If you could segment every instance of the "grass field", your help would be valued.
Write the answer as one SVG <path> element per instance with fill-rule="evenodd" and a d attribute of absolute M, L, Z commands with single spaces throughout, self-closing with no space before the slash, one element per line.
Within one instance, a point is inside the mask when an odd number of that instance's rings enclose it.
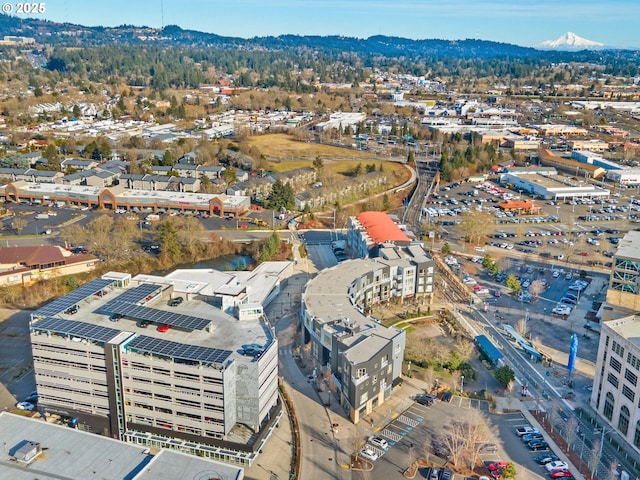
<path fill-rule="evenodd" d="M 260 153 L 269 159 L 273 158 L 283 161 L 312 160 L 319 156 L 324 160 L 335 158 L 372 159 L 375 158 L 371 153 L 365 151 L 361 151 L 308 142 L 298 141 L 289 135 L 283 134 L 273 134 L 267 135 L 253 136 L 249 138 L 249 144 L 260 151 Z"/>
<path fill-rule="evenodd" d="M 282 134 L 269 135 L 255 136 L 249 138 L 249 144 L 268 159 L 268 168 L 274 172 L 282 172 L 304 167 L 312 166 L 312 161 L 318 157 L 322 158 L 324 166 L 339 174 L 347 175 L 354 170 L 358 163 L 363 165 L 374 164 L 378 171 L 381 163 L 391 182 L 400 183 L 409 177 L 407 170 L 400 163 L 383 160 L 378 157 L 367 152 L 307 142 L 301 142 L 288 135 Z"/>

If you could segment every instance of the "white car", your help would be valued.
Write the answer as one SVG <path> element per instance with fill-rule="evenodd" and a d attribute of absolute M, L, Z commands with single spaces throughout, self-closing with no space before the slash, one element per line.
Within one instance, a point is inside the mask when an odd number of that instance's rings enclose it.
<path fill-rule="evenodd" d="M 372 461 L 376 461 L 379 457 L 378 453 L 376 451 L 369 447 L 365 446 L 359 453 L 359 456 L 368 460 Z"/>
<path fill-rule="evenodd" d="M 558 278 L 560 276 L 560 272 L 556 270 L 557 271 L 554 271 L 552 275 L 554 279 L 555 278 Z"/>
<path fill-rule="evenodd" d="M 384 439 L 380 437 L 371 436 L 370 438 L 369 436 L 368 442 L 373 445 L 386 451 L 389 447 L 388 442 Z"/>
<path fill-rule="evenodd" d="M 35 406 L 31 403 L 27 402 L 19 402 L 15 405 L 17 409 L 30 411 L 34 410 Z"/>
<path fill-rule="evenodd" d="M 561 307 L 561 305 L 556 306 L 552 311 L 552 313 L 559 315 L 569 315 L 571 312 L 571 307 L 568 305 L 564 305 L 564 303 Z"/>
<path fill-rule="evenodd" d="M 547 471 L 556 470 L 568 470 L 569 468 L 568 464 L 567 463 L 563 461 L 557 460 L 558 461 L 553 461 L 546 464 L 545 467 Z"/>

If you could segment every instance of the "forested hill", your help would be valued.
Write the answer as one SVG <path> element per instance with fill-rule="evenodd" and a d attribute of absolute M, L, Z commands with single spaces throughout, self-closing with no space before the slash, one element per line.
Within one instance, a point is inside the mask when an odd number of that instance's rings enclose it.
<path fill-rule="evenodd" d="M 374 36 L 366 39 L 338 36 L 311 36 L 283 35 L 276 37 L 256 37 L 249 39 L 219 36 L 215 34 L 183 29 L 174 25 L 159 29 L 129 25 L 114 27 L 90 27 L 66 23 L 58 23 L 29 18 L 24 19 L 0 14 L 0 36 L 13 35 L 33 37 L 38 43 L 57 46 L 80 46 L 84 47 L 108 45 L 140 45 L 224 48 L 251 51 L 259 50 L 295 52 L 308 54 L 311 49 L 321 55 L 339 52 L 350 52 L 360 55 L 378 55 L 389 57 L 416 55 L 434 57 L 465 58 L 544 58 L 551 61 L 563 61 L 569 59 L 580 61 L 592 61 L 605 55 L 628 58 L 633 52 L 546 52 L 510 44 L 471 39 L 451 41 L 434 39 L 416 40 L 396 37 Z"/>

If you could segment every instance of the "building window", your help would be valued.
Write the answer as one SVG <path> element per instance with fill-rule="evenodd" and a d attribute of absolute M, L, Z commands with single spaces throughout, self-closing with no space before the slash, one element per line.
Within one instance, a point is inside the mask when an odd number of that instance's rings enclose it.
<path fill-rule="evenodd" d="M 378 378 L 376 374 L 375 376 L 374 374 L 373 379 L 372 381 L 374 385 L 378 383 L 377 382 Z"/>
<path fill-rule="evenodd" d="M 612 344 L 612 351 L 622 358 L 624 358 L 624 347 L 623 347 L 618 343 L 614 340 Z"/>
<path fill-rule="evenodd" d="M 629 352 L 627 355 L 627 363 L 629 363 L 634 369 L 639 370 L 640 370 L 640 359 L 634 355 L 633 355 Z"/>
<path fill-rule="evenodd" d="M 623 384 L 622 391 L 623 395 L 633 402 L 635 398 L 635 394 L 633 390 L 627 386 L 628 385 Z"/>
<path fill-rule="evenodd" d="M 629 418 L 630 414 L 629 410 L 626 406 L 622 406 L 620 412 L 618 424 L 618 429 L 625 437 L 628 432 L 629 422 Z"/>
<path fill-rule="evenodd" d="M 364 368 L 359 368 L 361 369 L 357 369 L 356 374 L 356 378 L 360 378 L 366 375 L 366 369 Z"/>
<path fill-rule="evenodd" d="M 617 388 L 619 387 L 619 383 L 618 379 L 614 374 L 610 373 L 609 372 L 607 380 L 610 384 Z"/>
<path fill-rule="evenodd" d="M 640 448 L 640 422 L 639 420 L 636 424 L 634 437 L 634 441 L 633 442 L 636 447 Z"/>
<path fill-rule="evenodd" d="M 611 422 L 614 406 L 614 398 L 612 393 L 608 391 L 605 398 L 605 402 L 603 410 L 603 415 Z"/>
<path fill-rule="evenodd" d="M 610 366 L 620 373 L 621 372 L 621 368 L 622 366 L 620 361 L 613 357 L 611 357 L 610 360 Z"/>
<path fill-rule="evenodd" d="M 638 378 L 636 374 L 635 374 L 631 371 L 629 369 L 625 369 L 625 379 L 629 381 L 634 387 L 635 385 L 636 387 Z"/>

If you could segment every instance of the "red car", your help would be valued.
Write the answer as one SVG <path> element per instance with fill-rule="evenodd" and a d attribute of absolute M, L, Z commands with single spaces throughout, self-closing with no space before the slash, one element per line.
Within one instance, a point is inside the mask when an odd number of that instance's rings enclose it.
<path fill-rule="evenodd" d="M 559 478 L 573 478 L 573 477 L 570 471 L 566 470 L 561 470 L 555 469 L 557 470 L 551 470 L 549 473 L 550 477 L 554 479 Z"/>
<path fill-rule="evenodd" d="M 171 327 L 170 325 L 161 325 L 157 328 L 158 332 L 159 332 L 163 333 L 169 331 Z"/>
<path fill-rule="evenodd" d="M 498 462 L 490 463 L 487 466 L 491 476 L 495 479 L 499 479 L 502 478 L 502 472 L 506 467 L 508 462 L 502 461 Z"/>
<path fill-rule="evenodd" d="M 478 284 L 477 284 L 473 286 L 473 290 L 476 291 L 480 290 L 484 287 Z"/>

